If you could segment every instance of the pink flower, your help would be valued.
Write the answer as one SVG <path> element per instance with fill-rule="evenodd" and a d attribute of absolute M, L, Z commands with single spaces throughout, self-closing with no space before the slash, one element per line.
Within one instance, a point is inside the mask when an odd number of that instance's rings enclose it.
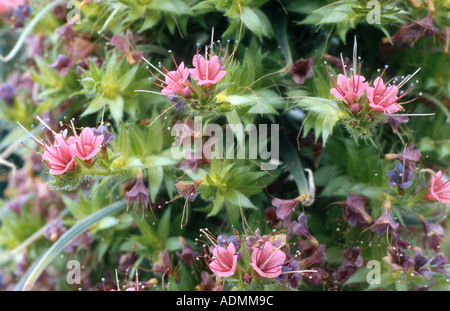
<path fill-rule="evenodd" d="M 104 139 L 103 135 L 99 135 L 95 134 L 91 128 L 87 127 L 82 130 L 78 137 L 74 129 L 74 136 L 69 138 L 68 142 L 74 144 L 76 147 L 77 152 L 76 156 L 81 160 L 86 161 L 92 159 L 101 149 L 101 145 Z"/>
<path fill-rule="evenodd" d="M 236 253 L 235 246 L 232 242 L 227 247 L 217 246 L 213 248 L 213 256 L 212 260 L 208 265 L 210 268 L 217 276 L 222 277 L 232 276 L 235 273 L 238 257 Z"/>
<path fill-rule="evenodd" d="M 50 174 L 55 175 L 61 175 L 67 172 L 75 169 L 75 163 L 74 158 L 77 153 L 76 146 L 70 142 L 72 137 L 66 141 L 67 129 L 63 133 L 55 134 L 54 137 L 55 140 L 53 146 L 43 145 L 44 151 L 42 158 L 47 165 L 50 169 Z"/>
<path fill-rule="evenodd" d="M 333 84 L 334 88 L 330 89 L 330 93 L 334 96 L 339 99 L 344 99 L 348 104 L 352 104 L 358 101 L 358 97 L 364 93 L 368 87 L 368 83 L 364 82 L 366 78 L 361 75 L 352 75 L 352 77 L 347 77 L 343 74 L 339 74 L 337 78 L 337 83 L 332 79 Z"/>
<path fill-rule="evenodd" d="M 1 0 L 0 3 L 0 15 L 7 13 L 8 13 L 18 6 L 21 5 L 23 5 L 25 1 L 23 0 Z"/>
<path fill-rule="evenodd" d="M 377 77 L 374 82 L 374 87 L 367 87 L 367 94 L 369 101 L 369 105 L 374 112 L 378 112 L 382 111 L 389 114 L 394 113 L 400 110 L 400 106 L 396 103 L 399 98 L 397 95 L 399 91 L 398 87 L 395 85 L 388 86 L 386 87 L 381 77 Z"/>
<path fill-rule="evenodd" d="M 223 65 L 220 61 L 218 56 L 213 56 L 208 59 L 206 59 L 197 53 L 193 58 L 193 63 L 194 69 L 188 69 L 193 79 L 197 81 L 199 85 L 205 85 L 207 88 L 219 82 L 225 75 L 226 71 L 221 69 Z"/>
<path fill-rule="evenodd" d="M 431 184 L 428 192 L 423 199 L 424 200 L 436 200 L 440 202 L 441 203 L 450 203 L 450 180 L 444 180 L 442 171 L 438 171 L 431 179 Z"/>
<path fill-rule="evenodd" d="M 267 240 L 261 248 L 254 248 L 252 255 L 252 261 L 251 265 L 259 275 L 265 277 L 270 278 L 274 278 L 279 276 L 282 272 L 280 267 L 284 264 L 286 258 L 286 254 L 278 249 L 274 249 L 273 245 L 269 242 Z"/>
<path fill-rule="evenodd" d="M 161 93 L 165 95 L 169 95 L 173 93 L 183 93 L 184 89 L 189 86 L 189 82 L 187 82 L 189 75 L 189 69 L 185 67 L 184 62 L 180 62 L 182 63 L 178 67 L 177 65 L 177 70 L 173 71 L 169 71 L 165 73 L 165 82 L 166 86 L 162 89 Z"/>

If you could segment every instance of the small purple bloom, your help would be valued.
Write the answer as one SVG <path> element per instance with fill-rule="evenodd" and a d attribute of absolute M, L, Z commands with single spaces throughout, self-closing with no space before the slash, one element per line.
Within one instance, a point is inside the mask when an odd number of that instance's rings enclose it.
<path fill-rule="evenodd" d="M 171 102 L 175 103 L 175 108 L 179 111 L 181 112 L 185 105 L 186 107 L 187 103 L 183 100 L 174 95 L 169 95 L 168 98 Z"/>
<path fill-rule="evenodd" d="M 398 160 L 402 163 L 404 163 L 409 170 L 414 171 L 416 168 L 416 162 L 420 161 L 421 154 L 419 150 L 415 149 L 414 148 L 414 144 L 412 143 L 406 147 L 403 151 L 397 154 L 386 154 L 385 157 L 388 160 L 394 160 L 394 159 Z"/>
<path fill-rule="evenodd" d="M 127 202 L 127 203 L 131 203 L 136 202 L 141 205 L 143 205 L 146 209 L 148 206 L 150 201 L 148 192 L 144 182 L 142 178 L 137 178 L 135 184 L 131 190 L 125 193 L 125 198 Z"/>
<path fill-rule="evenodd" d="M 56 29 L 55 28 L 55 33 L 59 35 L 63 40 L 68 42 L 72 41 L 75 37 L 75 32 L 73 24 L 71 24 L 67 23 L 60 27 Z"/>
<path fill-rule="evenodd" d="M 413 171 L 409 169 L 404 169 L 402 163 L 401 165 L 400 163 L 395 166 L 394 170 L 388 171 L 386 175 L 390 177 L 388 181 L 389 185 L 398 187 L 402 189 L 405 189 L 411 186 L 412 184 Z"/>
<path fill-rule="evenodd" d="M 416 251 L 412 259 L 413 265 L 413 271 L 414 275 L 418 276 L 422 276 L 426 278 L 426 279 L 430 279 L 432 275 L 432 272 L 430 266 L 432 259 L 431 257 L 427 257 L 422 254 L 420 250 L 416 250 Z"/>
<path fill-rule="evenodd" d="M 343 283 L 348 280 L 351 275 L 358 269 L 364 265 L 364 261 L 361 255 L 361 249 L 358 247 L 354 247 L 344 251 L 342 254 L 345 259 L 342 263 L 332 274 L 333 279 L 338 280 Z"/>
<path fill-rule="evenodd" d="M 60 76 L 64 76 L 68 74 L 70 70 L 75 63 L 74 60 L 62 54 L 59 54 L 55 62 L 54 63 L 49 65 L 49 68 L 56 70 Z"/>
<path fill-rule="evenodd" d="M 387 256 L 383 257 L 383 261 L 390 265 L 391 269 L 391 271 L 395 273 L 396 271 L 400 270 L 404 271 L 408 271 L 412 262 L 412 260 L 404 250 L 398 247 L 390 246 L 387 250 Z"/>
<path fill-rule="evenodd" d="M 388 121 L 392 128 L 395 135 L 397 133 L 399 125 L 403 123 L 407 123 L 409 120 L 410 119 L 406 116 L 399 116 L 391 115 L 388 119 Z"/>
<path fill-rule="evenodd" d="M 14 99 L 15 95 L 15 89 L 13 85 L 8 81 L 0 85 L 0 99 L 6 101 L 7 103 L 11 103 Z"/>
<path fill-rule="evenodd" d="M 48 239 L 53 242 L 54 242 L 66 232 L 67 230 L 63 225 L 63 220 L 59 218 L 51 221 L 47 227 L 44 236 Z"/>
<path fill-rule="evenodd" d="M 433 272 L 437 272 L 440 273 L 444 276 L 448 275 L 446 268 L 448 263 L 448 258 L 442 255 L 444 254 L 440 253 L 430 262 L 431 269 Z"/>
<path fill-rule="evenodd" d="M 36 56 L 43 57 L 44 53 L 44 36 L 42 35 L 34 34 L 27 37 L 26 42 L 26 47 L 28 54 L 28 58 L 32 59 Z"/>
<path fill-rule="evenodd" d="M 313 76 L 313 72 L 312 68 L 314 65 L 314 60 L 311 58 L 305 59 L 301 58 L 295 62 L 294 63 L 290 71 L 290 72 L 293 76 L 293 79 L 295 83 L 299 84 L 303 84 L 307 78 L 309 78 Z"/>
<path fill-rule="evenodd" d="M 440 225 L 431 223 L 426 221 L 422 216 L 420 220 L 421 220 L 424 228 L 424 233 L 423 242 L 426 247 L 427 245 L 432 249 L 436 251 L 440 251 L 440 244 L 441 242 L 444 238 L 444 229 Z"/>
<path fill-rule="evenodd" d="M 183 263 L 190 267 L 193 267 L 194 264 L 197 256 L 201 255 L 200 254 L 192 249 L 187 243 L 184 243 L 183 246 L 182 251 L 181 253 L 177 252 L 176 253 L 180 258 Z"/>
<path fill-rule="evenodd" d="M 277 217 L 283 220 L 288 221 L 291 217 L 294 211 L 294 210 L 298 204 L 304 201 L 303 195 L 298 197 L 293 199 L 286 200 L 277 198 L 274 198 L 271 202 L 273 206 L 277 208 L 276 213 Z"/>
<path fill-rule="evenodd" d="M 385 206 L 385 211 L 375 222 L 372 226 L 371 229 L 372 232 L 376 232 L 381 236 L 385 234 L 386 232 L 395 233 L 399 227 L 399 223 L 395 222 L 391 214 L 391 212 L 390 201 L 386 201 Z"/>
<path fill-rule="evenodd" d="M 294 235 L 296 235 L 300 237 L 307 238 L 314 246 L 318 246 L 319 242 L 312 236 L 309 230 L 307 222 L 311 215 L 306 215 L 303 213 L 298 217 L 297 221 L 292 221 L 289 225 L 289 231 L 288 238 L 290 238 Z"/>
<path fill-rule="evenodd" d="M 359 224 L 365 227 L 372 222 L 372 218 L 369 216 L 365 210 L 366 201 L 365 197 L 360 195 L 353 194 L 348 196 L 345 203 L 343 214 L 348 223 L 351 227 L 355 227 Z"/>
<path fill-rule="evenodd" d="M 172 266 L 168 250 L 166 249 L 165 248 L 164 252 L 160 252 L 158 256 L 158 260 L 154 263 L 153 268 L 153 272 L 156 273 L 162 273 L 160 274 L 170 273 Z"/>

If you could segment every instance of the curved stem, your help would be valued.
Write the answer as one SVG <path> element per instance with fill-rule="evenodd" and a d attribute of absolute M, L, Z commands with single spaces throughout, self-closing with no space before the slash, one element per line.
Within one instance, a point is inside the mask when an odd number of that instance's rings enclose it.
<path fill-rule="evenodd" d="M 43 17 L 45 15 L 50 11 L 65 1 L 66 0 L 58 0 L 48 4 L 45 8 L 40 11 L 26 27 L 21 34 L 15 45 L 12 50 L 11 50 L 7 56 L 0 55 L 0 60 L 4 62 L 7 62 L 11 60 L 18 52 L 22 46 L 30 32 L 32 31 L 35 26 Z"/>

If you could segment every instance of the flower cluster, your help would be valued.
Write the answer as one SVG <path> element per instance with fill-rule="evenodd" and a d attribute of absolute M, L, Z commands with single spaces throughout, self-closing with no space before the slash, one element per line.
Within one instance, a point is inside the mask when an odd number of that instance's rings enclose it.
<path fill-rule="evenodd" d="M 89 128 L 82 128 L 80 133 L 78 134 L 74 124 L 74 119 L 71 120 L 71 128 L 74 136 L 67 137 L 68 133 L 68 129 L 62 130 L 58 133 L 53 130 L 50 126 L 39 118 L 42 124 L 44 125 L 42 129 L 44 134 L 45 140 L 41 138 L 35 128 L 36 137 L 30 133 L 25 129 L 31 136 L 34 142 L 44 150 L 43 153 L 35 151 L 27 147 L 31 151 L 37 155 L 50 169 L 50 174 L 55 175 L 61 175 L 67 172 L 75 169 L 75 158 L 90 164 L 91 159 L 94 158 L 101 149 L 104 138 L 102 134 L 95 133 L 95 129 Z M 51 141 L 50 137 L 54 138 Z"/>
<path fill-rule="evenodd" d="M 223 56 L 221 56 L 222 50 L 219 39 L 219 55 L 213 55 L 214 42 L 206 46 L 204 56 L 200 52 L 200 43 L 197 44 L 197 50 L 192 60 L 192 64 L 193 68 L 188 68 L 183 61 L 178 65 L 171 50 L 168 51 L 171 56 L 177 70 L 170 71 L 160 62 L 157 67 L 144 59 L 149 64 L 146 68 L 154 78 L 150 78 L 153 84 L 161 88 L 161 94 L 165 95 L 175 106 L 177 110 L 181 111 L 187 105 L 194 110 L 211 109 L 209 103 L 215 99 L 214 92 L 217 91 L 216 86 L 225 76 L 227 72 L 225 67 L 229 59 L 228 54 L 230 40 L 227 40 L 226 49 Z M 152 72 L 151 67 L 165 78 L 161 79 Z"/>
<path fill-rule="evenodd" d="M 377 124 L 382 123 L 389 122 L 395 134 L 398 128 L 399 124 L 408 122 L 408 114 L 400 114 L 396 113 L 404 110 L 403 105 L 414 101 L 416 98 L 406 101 L 401 100 L 412 91 L 419 80 L 414 83 L 410 83 L 406 90 L 400 90 L 419 72 L 420 68 L 413 73 L 406 76 L 398 77 L 394 77 L 386 81 L 384 76 L 389 66 L 385 65 L 383 70 L 379 76 L 370 84 L 361 73 L 361 57 L 354 59 L 351 68 L 342 61 L 339 67 L 343 73 L 339 73 L 336 79 L 328 67 L 327 61 L 324 61 L 325 67 L 333 86 L 330 90 L 330 94 L 336 99 L 342 114 L 340 117 L 350 132 L 358 137 L 368 136 Z M 419 92 L 419 97 L 423 94 Z M 356 53 L 356 47 L 354 53 Z"/>
<path fill-rule="evenodd" d="M 264 280 L 271 280 L 276 284 L 289 284 L 296 289 L 298 285 L 298 281 L 302 278 L 303 274 L 316 272 L 316 270 L 310 269 L 302 269 L 303 263 L 297 260 L 300 251 L 295 252 L 293 256 L 290 253 L 290 248 L 285 234 L 276 234 L 275 229 L 269 235 L 260 235 L 258 228 L 254 234 L 243 237 L 236 235 L 231 236 L 219 235 L 216 239 L 208 230 L 201 229 L 202 235 L 206 237 L 212 245 L 203 244 L 204 258 L 210 270 L 216 275 L 218 283 L 222 278 L 232 278 L 240 282 L 251 284 L 256 287 Z"/>

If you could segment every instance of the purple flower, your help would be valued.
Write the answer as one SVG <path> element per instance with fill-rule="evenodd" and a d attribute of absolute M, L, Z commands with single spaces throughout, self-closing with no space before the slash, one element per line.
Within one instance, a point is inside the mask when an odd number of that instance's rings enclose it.
<path fill-rule="evenodd" d="M 412 264 L 412 260 L 408 254 L 399 247 L 391 246 L 387 248 L 387 256 L 383 257 L 383 261 L 390 265 L 391 269 L 394 273 L 399 270 L 408 271 L 411 264 Z"/>
<path fill-rule="evenodd" d="M 430 263 L 431 269 L 433 272 L 437 272 L 442 274 L 444 276 L 448 275 L 446 269 L 448 262 L 448 258 L 439 253 Z"/>
<path fill-rule="evenodd" d="M 397 46 L 404 47 L 406 46 L 413 47 L 420 38 L 422 36 L 426 37 L 430 37 L 434 35 L 438 30 L 433 23 L 433 15 L 429 13 L 426 17 L 418 21 L 414 21 L 408 25 L 402 27 L 398 32 L 391 36 L 391 39 Z"/>
<path fill-rule="evenodd" d="M 30 6 L 26 5 L 20 5 L 16 7 L 15 7 L 13 11 L 13 16 L 22 22 L 30 16 L 33 10 Z"/>
<path fill-rule="evenodd" d="M 394 133 L 395 134 L 397 133 L 399 125 L 403 123 L 407 123 L 409 120 L 410 119 L 406 116 L 399 116 L 391 115 L 390 117 L 389 115 L 388 121 L 391 126 Z"/>
<path fill-rule="evenodd" d="M 215 283 L 214 279 L 210 276 L 212 275 L 206 271 L 202 271 L 201 274 L 201 282 L 200 284 L 196 286 L 196 290 L 201 291 L 211 291 L 214 289 Z"/>
<path fill-rule="evenodd" d="M 305 59 L 301 58 L 295 62 L 294 63 L 290 71 L 290 72 L 293 76 L 293 80 L 298 84 L 303 84 L 307 78 L 313 77 L 313 73 L 312 68 L 314 65 L 314 60 L 311 58 Z"/>
<path fill-rule="evenodd" d="M 139 205 L 143 205 L 146 209 L 148 206 L 150 201 L 148 192 L 142 177 L 138 177 L 134 185 L 130 190 L 125 193 L 125 198 L 127 202 L 127 204 L 135 202 Z"/>
<path fill-rule="evenodd" d="M 186 107 L 187 103 L 183 100 L 174 95 L 169 95 L 168 98 L 171 102 L 175 103 L 175 108 L 179 111 L 181 112 L 185 105 Z"/>
<path fill-rule="evenodd" d="M 299 196 L 299 197 L 292 199 L 287 200 L 276 198 L 274 198 L 271 202 L 273 206 L 277 208 L 276 213 L 277 217 L 283 220 L 289 220 L 291 217 L 296 206 L 304 201 L 304 197 L 303 196 Z"/>
<path fill-rule="evenodd" d="M 229 237 L 225 235 L 219 235 L 217 238 L 217 242 L 219 246 L 226 247 L 231 243 L 235 245 L 235 249 L 238 250 L 239 250 L 241 245 L 240 241 L 235 237 L 237 236 L 231 236 Z"/>
<path fill-rule="evenodd" d="M 298 288 L 299 283 L 303 276 L 299 273 L 301 272 L 296 272 L 294 271 L 299 271 L 301 269 L 299 261 L 287 259 L 287 263 L 284 264 L 282 268 L 282 272 L 276 279 L 281 283 L 286 283 L 288 282 L 291 287 L 295 289 Z"/>
<path fill-rule="evenodd" d="M 188 244 L 184 242 L 183 245 L 182 251 L 181 253 L 177 252 L 176 253 L 180 258 L 183 263 L 190 267 L 193 267 L 194 264 L 197 256 L 201 255 L 200 254 L 192 249 Z"/>
<path fill-rule="evenodd" d="M 6 101 L 7 103 L 11 103 L 13 100 L 15 96 L 15 87 L 8 81 L 0 85 L 0 99 Z"/>
<path fill-rule="evenodd" d="M 289 231 L 288 238 L 290 238 L 294 235 L 296 235 L 300 237 L 307 238 L 314 246 L 318 246 L 319 242 L 312 236 L 309 230 L 307 222 L 311 215 L 306 215 L 303 213 L 298 217 L 297 221 L 292 221 L 289 225 Z"/>
<path fill-rule="evenodd" d="M 181 181 L 175 184 L 175 186 L 178 190 L 178 192 L 181 196 L 185 198 L 191 202 L 194 202 L 196 198 L 197 194 L 197 188 L 200 183 L 204 181 L 201 179 L 195 182 L 183 182 Z"/>
<path fill-rule="evenodd" d="M 54 63 L 49 65 L 49 68 L 56 70 L 58 72 L 59 76 L 63 76 L 67 75 L 72 67 L 75 63 L 74 60 L 62 54 L 59 54 L 55 62 Z"/>
<path fill-rule="evenodd" d="M 325 261 L 327 257 L 326 251 L 326 246 L 323 244 L 318 245 L 317 247 L 308 243 L 308 242 L 302 240 L 298 242 L 298 248 L 300 252 L 299 255 L 302 264 L 302 268 L 307 269 L 311 269 L 314 267 L 322 265 Z"/>
<path fill-rule="evenodd" d="M 159 273 L 163 274 L 172 272 L 171 271 L 172 265 L 170 258 L 169 253 L 167 249 L 165 249 L 164 252 L 160 252 L 158 256 L 158 260 L 154 263 L 153 268 L 153 272 L 155 273 Z"/>
<path fill-rule="evenodd" d="M 372 222 L 372 218 L 369 216 L 365 210 L 366 200 L 364 196 L 354 194 L 348 196 L 345 203 L 343 213 L 345 218 L 350 226 L 353 227 L 357 226 L 359 224 L 365 227 Z"/>
<path fill-rule="evenodd" d="M 206 158 L 197 159 L 194 153 L 188 151 L 186 154 L 185 159 L 180 164 L 179 168 L 183 170 L 187 169 L 191 169 L 194 173 L 199 165 L 210 164 L 210 160 Z"/>
<path fill-rule="evenodd" d="M 128 271 L 126 270 L 133 266 L 136 260 L 136 257 L 134 251 L 127 253 L 120 256 L 118 268 L 123 271 Z"/>
<path fill-rule="evenodd" d="M 408 147 L 401 152 L 397 154 L 386 154 L 385 157 L 388 160 L 394 160 L 394 159 L 398 160 L 402 163 L 404 163 L 409 170 L 414 171 L 416 168 L 416 162 L 420 161 L 421 154 L 419 150 L 415 149 L 414 150 L 414 145 L 412 142 Z"/>
<path fill-rule="evenodd" d="M 103 125 L 101 125 L 96 128 L 92 128 L 92 129 L 96 135 L 101 135 L 103 136 L 102 149 L 106 149 L 108 147 L 109 143 L 113 141 L 115 139 L 115 135 L 113 132 L 109 132 L 107 129 L 107 126 Z"/>
<path fill-rule="evenodd" d="M 431 257 L 427 257 L 422 254 L 420 250 L 416 250 L 412 259 L 413 267 L 413 271 L 414 275 L 418 276 L 422 276 L 426 278 L 426 279 L 430 279 L 432 275 L 432 272 L 430 266 L 432 259 Z"/>
<path fill-rule="evenodd" d="M 30 194 L 22 194 L 20 195 L 14 199 L 11 200 L 6 203 L 6 207 L 17 214 L 18 215 L 20 215 L 22 208 L 31 198 Z"/>
<path fill-rule="evenodd" d="M 422 222 L 424 229 L 424 233 L 423 242 L 426 247 L 427 245 L 432 249 L 436 251 L 440 251 L 440 244 L 441 242 L 444 238 L 444 230 L 440 225 L 431 223 L 426 221 L 424 217 L 420 217 L 420 221 Z"/>
<path fill-rule="evenodd" d="M 389 185 L 392 186 L 396 186 L 402 189 L 405 189 L 411 186 L 412 184 L 413 171 L 409 169 L 404 169 L 402 163 L 401 165 L 400 163 L 395 166 L 394 170 L 388 171 L 386 175 L 390 177 L 388 181 Z"/>
<path fill-rule="evenodd" d="M 360 254 L 362 250 L 358 247 L 354 247 L 344 251 L 342 254 L 345 259 L 342 263 L 332 274 L 333 279 L 338 280 L 343 283 L 348 280 L 351 275 L 358 269 L 363 266 L 364 262 L 363 258 Z"/>
<path fill-rule="evenodd" d="M 35 34 L 34 35 L 30 35 L 26 40 L 26 46 L 29 58 L 32 59 L 36 56 L 43 57 L 44 53 L 44 36 Z"/>
<path fill-rule="evenodd" d="M 54 242 L 66 232 L 67 230 L 63 225 L 63 220 L 59 218 L 51 221 L 47 227 L 44 236 L 48 239 L 53 242 Z"/>
<path fill-rule="evenodd" d="M 65 42 L 69 42 L 75 39 L 75 32 L 73 24 L 71 24 L 67 23 L 60 27 L 55 29 L 55 33 L 59 35 Z"/>
<path fill-rule="evenodd" d="M 390 201 L 386 201 L 385 206 L 385 212 L 377 219 L 373 225 L 372 224 L 371 231 L 373 232 L 377 231 L 377 233 L 381 236 L 385 234 L 386 232 L 395 233 L 400 225 L 396 222 L 395 222 L 391 214 L 391 205 Z"/>
<path fill-rule="evenodd" d="M 281 225 L 282 219 L 278 218 L 276 214 L 276 208 L 272 207 L 268 207 L 265 211 L 265 219 L 266 223 L 271 223 L 273 227 L 277 228 L 278 227 Z"/>

